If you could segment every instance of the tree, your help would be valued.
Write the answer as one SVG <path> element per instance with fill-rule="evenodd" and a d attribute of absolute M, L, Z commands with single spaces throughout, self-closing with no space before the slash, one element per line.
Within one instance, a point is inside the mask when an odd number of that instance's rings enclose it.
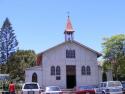
<path fill-rule="evenodd" d="M 11 24 L 8 18 L 6 18 L 6 20 L 4 22 L 2 27 L 0 31 L 0 64 L 6 63 L 8 59 L 17 49 L 18 43 L 16 39 L 16 37 L 14 31 L 11 26 Z"/>
<path fill-rule="evenodd" d="M 118 80 L 120 77 L 121 75 L 122 77 L 124 73 L 125 74 L 124 70 L 125 72 L 124 66 L 125 68 L 125 55 L 123 49 L 124 48 L 123 45 L 124 45 L 123 43 L 125 40 L 125 36 L 124 34 L 120 34 L 118 35 L 113 36 L 110 38 L 104 38 L 104 42 L 102 43 L 103 47 L 103 51 L 104 55 L 103 57 L 105 61 L 104 62 L 108 64 L 107 65 L 110 65 L 111 64 L 112 65 L 113 75 L 114 75 L 114 79 Z M 106 66 L 105 63 L 104 65 Z M 109 64 L 107 63 L 110 63 L 110 64 Z"/>
<path fill-rule="evenodd" d="M 10 74 L 11 79 L 15 79 L 16 81 L 23 80 L 24 81 L 25 77 L 24 79 L 25 75 L 24 77 L 25 71 L 25 69 L 31 67 L 33 67 L 35 64 L 36 59 L 36 55 L 34 51 L 32 50 L 17 50 L 17 52 L 10 57 L 6 65 L 7 67 L 6 68 L 6 72 Z"/>

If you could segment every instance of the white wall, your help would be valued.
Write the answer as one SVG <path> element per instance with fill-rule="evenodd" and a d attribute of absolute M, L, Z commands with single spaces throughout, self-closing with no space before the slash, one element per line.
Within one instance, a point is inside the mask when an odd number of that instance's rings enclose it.
<path fill-rule="evenodd" d="M 46 86 L 51 85 L 56 85 L 60 86 L 64 88 L 66 88 L 66 65 L 76 65 L 76 82 L 77 86 L 84 85 L 91 85 L 89 84 L 93 85 L 98 84 L 99 78 L 98 66 L 97 61 L 97 55 L 93 52 L 85 48 L 84 48 L 81 46 L 74 43 L 66 43 L 64 44 L 59 46 L 48 51 L 43 54 L 43 60 L 42 64 L 43 68 L 43 82 L 44 80 L 43 84 Z M 50 67 L 54 65 L 55 66 L 59 65 L 60 67 L 61 65 L 61 80 L 56 80 L 56 76 L 51 76 L 50 73 Z M 88 76 L 81 75 L 81 66 L 83 65 L 87 66 L 88 64 L 91 68 L 91 74 L 92 75 Z M 75 49 L 76 53 L 76 58 L 74 59 L 66 59 L 66 49 L 71 49 L 69 48 L 74 49 Z"/>
<path fill-rule="evenodd" d="M 113 81 L 112 70 L 113 69 L 107 69 L 106 76 L 107 74 L 107 81 Z"/>
<path fill-rule="evenodd" d="M 36 73 L 37 75 L 38 82 L 42 88 L 43 86 L 43 80 L 42 69 L 39 69 L 35 68 L 37 69 L 34 68 L 32 69 L 27 69 L 25 72 L 25 77 L 26 75 L 25 80 L 25 82 L 32 82 L 32 77 L 33 73 Z"/>

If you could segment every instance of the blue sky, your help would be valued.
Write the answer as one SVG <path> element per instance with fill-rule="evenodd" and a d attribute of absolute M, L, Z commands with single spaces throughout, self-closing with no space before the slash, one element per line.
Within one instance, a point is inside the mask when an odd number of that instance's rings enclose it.
<path fill-rule="evenodd" d="M 8 17 L 12 24 L 12 26 L 17 37 L 19 44 L 19 48 L 22 49 L 28 50 L 29 49 L 35 50 L 36 54 L 37 53 L 41 52 L 62 42 L 64 42 L 64 30 L 66 26 L 67 16 L 67 11 L 70 11 L 70 17 L 73 27 L 75 31 L 74 36 L 76 41 L 77 41 L 99 52 L 102 52 L 102 48 L 101 43 L 103 42 L 103 38 L 106 37 L 111 37 L 112 35 L 121 34 L 125 34 L 125 0 L 17 0 L 0 0 L 0 27 L 1 27 L 6 17 Z"/>

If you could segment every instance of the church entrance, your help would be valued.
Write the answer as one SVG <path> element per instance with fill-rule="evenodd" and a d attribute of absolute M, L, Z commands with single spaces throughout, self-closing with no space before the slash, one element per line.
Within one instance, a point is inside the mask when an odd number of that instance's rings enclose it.
<path fill-rule="evenodd" d="M 67 88 L 74 88 L 76 85 L 76 66 L 74 65 L 67 65 L 66 68 L 66 82 Z"/>

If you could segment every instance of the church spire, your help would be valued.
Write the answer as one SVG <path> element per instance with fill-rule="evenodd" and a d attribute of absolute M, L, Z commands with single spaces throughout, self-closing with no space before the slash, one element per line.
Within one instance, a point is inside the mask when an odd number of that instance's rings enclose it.
<path fill-rule="evenodd" d="M 73 35 L 74 31 L 71 23 L 69 15 L 68 16 L 67 23 L 66 24 L 66 28 L 64 32 L 65 36 L 65 41 L 72 41 L 73 39 Z"/>
<path fill-rule="evenodd" d="M 74 32 L 71 22 L 69 16 L 68 17 L 66 27 L 65 32 Z"/>

